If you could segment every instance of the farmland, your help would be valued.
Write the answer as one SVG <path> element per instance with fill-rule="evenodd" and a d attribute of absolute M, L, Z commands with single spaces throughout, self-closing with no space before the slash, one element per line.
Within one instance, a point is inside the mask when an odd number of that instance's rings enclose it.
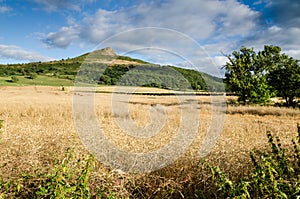
<path fill-rule="evenodd" d="M 194 199 L 264 199 L 268 198 L 289 199 L 300 199 L 300 38 L 300 0 L 228 0 L 194 1 L 160 0 L 151 1 L 41 0 L 10 1 L 0 0 L 0 21 L 2 26 L 0 33 L 0 199 L 18 198 L 23 199 Z"/>
<path fill-rule="evenodd" d="M 4 181 L 13 181 L 19 185 L 12 183 L 11 187 L 18 187 L 19 194 L 24 195 L 30 193 L 28 182 L 38 181 L 39 177 L 35 176 L 21 179 L 20 176 L 51 171 L 57 160 L 62 160 L 65 156 L 65 152 L 70 148 L 74 149 L 77 158 L 88 156 L 88 152 L 82 144 L 74 124 L 72 109 L 73 92 L 71 87 L 32 86 L 22 87 L 4 87 L 0 88 L 0 120 L 3 120 L 3 124 L 0 142 L 0 173 Z M 190 146 L 180 158 L 172 164 L 157 171 L 143 174 L 127 174 L 104 165 L 100 162 L 96 162 L 91 173 L 90 181 L 93 194 L 99 193 L 103 197 L 158 198 L 185 195 L 187 199 L 191 197 L 191 190 L 211 188 L 205 181 L 211 178 L 209 173 L 200 162 L 205 161 L 199 158 L 198 152 L 210 124 L 212 115 L 211 100 L 210 96 L 195 96 L 200 117 L 200 124 L 194 140 Z M 300 113 L 299 109 L 282 108 L 278 107 L 240 106 L 227 104 L 224 126 L 217 143 L 209 155 L 204 159 L 213 165 L 217 165 L 235 179 L 250 172 L 250 159 L 249 152 L 255 148 L 264 149 L 269 142 L 265 131 L 271 131 L 275 136 L 279 136 L 283 145 L 288 147 L 291 141 L 297 134 L 297 124 L 300 120 Z M 112 141 L 116 145 L 127 151 L 142 152 L 157 150 L 170 142 L 180 125 L 180 104 L 175 96 L 161 96 L 131 95 L 129 103 L 130 115 L 137 125 L 142 127 L 152 122 L 148 113 L 153 103 L 166 107 L 167 118 L 160 133 L 152 139 L 138 140 L 124 134 L 116 123 L 116 117 L 121 117 L 112 113 L 112 100 L 115 94 L 109 93 L 95 93 L 95 111 L 99 122 L 104 132 Z M 143 88 L 150 92 L 163 92 L 157 88 Z M 102 87 L 103 91 L 111 91 L 113 87 Z M 227 101 L 234 100 L 234 97 L 227 97 Z M 0 194 L 0 198 L 5 196 Z"/>

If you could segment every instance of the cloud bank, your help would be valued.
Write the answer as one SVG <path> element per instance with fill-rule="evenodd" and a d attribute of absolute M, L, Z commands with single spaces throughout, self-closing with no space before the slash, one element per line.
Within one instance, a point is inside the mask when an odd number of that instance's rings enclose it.
<path fill-rule="evenodd" d="M 169 28 L 186 34 L 201 42 L 213 42 L 231 37 L 241 37 L 247 35 L 256 28 L 256 22 L 259 17 L 259 13 L 240 3 L 234 0 L 226 1 L 217 1 L 195 0 L 185 1 L 175 0 L 162 3 L 153 2 L 137 4 L 125 9 L 110 11 L 100 9 L 93 15 L 85 17 L 81 20 L 72 25 L 63 27 L 58 31 L 48 33 L 44 41 L 48 45 L 53 47 L 64 48 L 68 46 L 73 42 L 81 40 L 97 44 L 108 37 L 126 30 L 134 28 L 153 27 Z"/>
<path fill-rule="evenodd" d="M 30 1 L 39 5 L 42 6 L 43 9 L 49 12 L 55 12 L 63 10 L 70 10 L 77 11 L 81 11 L 81 7 L 85 5 L 86 4 L 94 2 L 96 0 L 30 0 Z"/>
<path fill-rule="evenodd" d="M 3 14 L 11 11 L 12 9 L 10 7 L 6 6 L 0 6 L 0 14 Z"/>
<path fill-rule="evenodd" d="M 48 61 L 53 60 L 49 57 L 43 56 L 38 53 L 29 51 L 27 51 L 17 46 L 11 45 L 0 45 L 0 59 L 1 57 L 5 58 L 18 60 L 23 61 Z"/>

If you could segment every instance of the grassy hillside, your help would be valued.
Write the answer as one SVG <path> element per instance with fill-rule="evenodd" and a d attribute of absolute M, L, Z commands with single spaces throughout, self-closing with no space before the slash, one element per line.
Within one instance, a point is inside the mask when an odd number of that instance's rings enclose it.
<path fill-rule="evenodd" d="M 71 86 L 73 85 L 73 81 L 71 80 L 58 78 L 46 76 L 44 75 L 39 75 L 34 79 L 30 79 L 23 76 L 14 76 L 19 80 L 15 82 L 13 82 L 11 77 L 0 77 L 0 86 L 27 86 L 32 85 L 51 86 Z"/>
<path fill-rule="evenodd" d="M 88 79 L 100 85 L 115 85 L 138 86 L 142 85 L 145 86 L 162 88 L 180 90 L 192 89 L 205 91 L 209 90 L 218 91 L 222 89 L 222 79 L 215 77 L 193 70 L 180 68 L 173 66 L 165 66 L 155 65 L 138 59 L 134 59 L 126 56 L 119 56 L 114 53 L 112 49 L 108 48 L 96 51 L 91 53 L 87 53 L 77 57 L 47 62 L 37 62 L 22 64 L 14 64 L 0 65 L 0 85 L 49 85 L 53 86 L 58 85 L 72 85 L 81 66 L 79 81 L 86 81 Z"/>

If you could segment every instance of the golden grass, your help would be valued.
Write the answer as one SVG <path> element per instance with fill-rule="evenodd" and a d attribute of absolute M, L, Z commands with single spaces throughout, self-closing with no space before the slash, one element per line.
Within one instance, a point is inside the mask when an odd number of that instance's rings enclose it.
<path fill-rule="evenodd" d="M 73 95 L 70 87 L 63 91 L 58 87 L 39 87 L 0 87 L 0 119 L 4 121 L 0 142 L 0 172 L 4 178 L 12 178 L 22 173 L 50 168 L 55 158 L 62 157 L 68 147 L 73 147 L 81 154 L 88 154 L 80 140 L 73 122 L 72 109 L 72 99 Z M 249 161 L 249 151 L 255 148 L 263 148 L 267 143 L 265 131 L 269 130 L 281 137 L 283 143 L 288 143 L 295 136 L 297 125 L 300 121 L 300 110 L 275 107 L 245 106 L 246 107 L 228 105 L 226 112 L 224 127 L 219 140 L 207 159 L 237 177 L 246 166 Z M 130 98 L 129 108 L 131 117 L 138 126 L 143 127 L 151 123 L 149 112 L 152 106 L 159 104 L 163 105 L 166 115 L 166 121 L 160 132 L 151 138 L 143 139 L 137 139 L 127 135 L 121 130 L 116 122 L 117 117 L 129 117 L 125 115 L 113 115 L 112 110 L 113 94 L 97 93 L 96 98 L 96 114 L 105 133 L 115 144 L 124 150 L 132 152 L 147 152 L 157 150 L 170 142 L 180 124 L 180 103 L 175 96 L 147 96 L 135 95 Z M 209 127 L 211 118 L 210 96 L 196 96 L 201 121 L 197 134 L 191 146 L 181 158 L 168 168 L 164 169 L 163 175 L 180 178 L 184 181 L 188 176 L 180 177 L 181 170 L 199 160 L 198 151 Z M 93 174 L 94 176 L 107 175 L 99 171 L 105 171 L 106 167 L 99 164 L 98 168 L 99 172 Z M 118 185 L 118 191 L 123 190 L 126 195 L 124 186 Z M 106 91 L 113 88 L 101 88 Z M 111 174 L 109 179 L 116 174 Z M 179 173 L 174 173 L 176 169 Z"/>

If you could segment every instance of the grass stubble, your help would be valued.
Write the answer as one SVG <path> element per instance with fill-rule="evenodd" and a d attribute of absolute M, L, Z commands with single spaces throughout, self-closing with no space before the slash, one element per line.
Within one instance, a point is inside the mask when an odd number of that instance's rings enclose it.
<path fill-rule="evenodd" d="M 39 172 L 50 172 L 56 160 L 64 158 L 65 153 L 68 148 L 73 148 L 79 158 L 88 154 L 81 142 L 75 128 L 72 113 L 72 96 L 71 87 L 61 91 L 59 87 L 33 86 L 31 87 L 0 87 L 0 119 L 4 120 L 0 142 L 0 173 L 4 180 L 11 180 L 18 179 L 20 175 Z M 213 187 L 209 182 L 211 176 L 198 156 L 199 149 L 211 122 L 211 116 L 210 96 L 197 96 L 197 100 L 200 117 L 200 125 L 195 139 L 185 154 L 171 165 L 165 168 L 150 173 L 138 174 L 128 174 L 115 170 L 97 162 L 91 174 L 90 181 L 93 191 L 101 192 L 103 197 L 157 198 L 180 197 L 192 198 L 198 192 L 212 191 Z M 283 145 L 288 146 L 292 138 L 296 136 L 295 132 L 300 119 L 299 109 L 279 108 L 280 107 L 240 106 L 228 105 L 223 130 L 217 143 L 205 160 L 213 165 L 217 165 L 232 177 L 237 179 L 250 171 L 250 161 L 249 152 L 254 149 L 263 149 L 267 144 L 267 138 L 265 132 L 269 130 L 279 136 Z M 166 121 L 160 132 L 154 137 L 147 139 L 136 139 L 123 133 L 114 119 L 118 117 L 127 117 L 112 113 L 112 94 L 106 93 L 99 93 L 95 95 L 96 113 L 105 135 L 117 146 L 129 152 L 145 152 L 157 150 L 170 142 L 180 125 L 180 102 L 173 96 L 152 96 L 134 95 L 130 98 L 129 109 L 132 120 L 141 127 L 151 123 L 149 112 L 151 106 L 158 104 L 163 105 L 166 116 Z"/>

